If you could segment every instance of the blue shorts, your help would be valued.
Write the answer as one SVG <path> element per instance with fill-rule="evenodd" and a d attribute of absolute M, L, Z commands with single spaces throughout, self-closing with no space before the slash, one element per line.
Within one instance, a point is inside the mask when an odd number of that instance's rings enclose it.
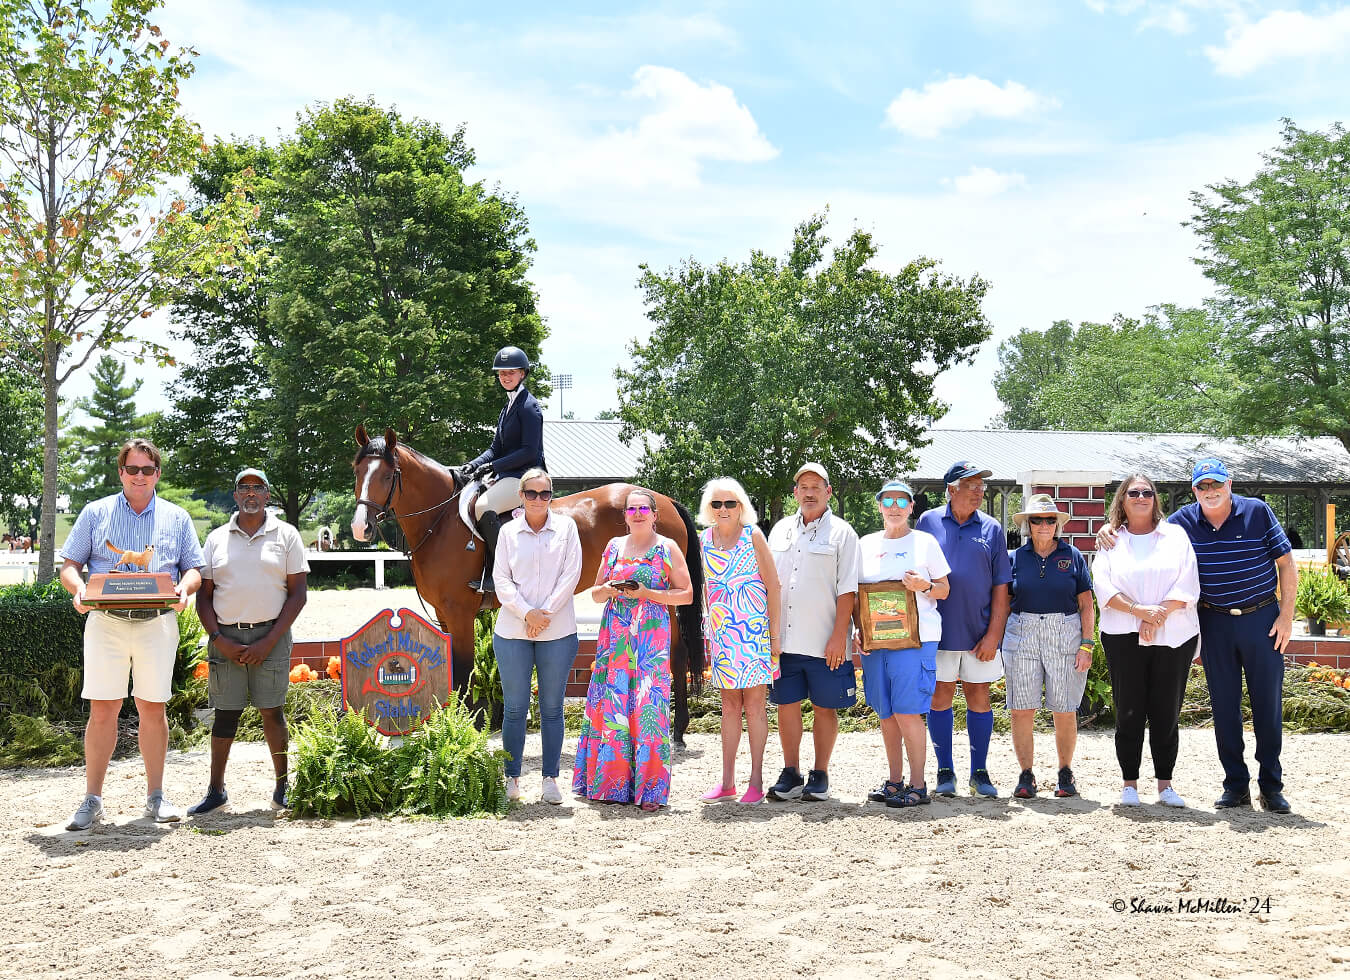
<path fill-rule="evenodd" d="M 938 641 L 923 642 L 919 648 L 874 650 L 861 656 L 865 700 L 881 720 L 898 714 L 909 715 L 923 714 L 929 711 L 936 681 L 936 658 Z"/>
<path fill-rule="evenodd" d="M 836 668 L 831 671 L 823 658 L 783 652 L 780 660 L 781 674 L 772 684 L 770 700 L 777 705 L 795 704 L 809 698 L 813 706 L 830 709 L 848 708 L 856 703 L 856 679 L 851 659 L 847 658 Z"/>

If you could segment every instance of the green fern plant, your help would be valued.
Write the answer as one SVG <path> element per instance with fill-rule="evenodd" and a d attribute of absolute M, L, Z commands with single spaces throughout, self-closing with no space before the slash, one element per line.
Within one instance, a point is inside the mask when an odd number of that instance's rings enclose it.
<path fill-rule="evenodd" d="M 430 716 L 394 753 L 393 794 L 401 813 L 434 816 L 466 816 L 481 813 L 504 814 L 508 807 L 502 770 L 508 755 L 504 750 L 489 750 L 487 733 L 476 728 L 474 715 L 453 692 L 449 702 Z"/>
<path fill-rule="evenodd" d="M 503 704 L 504 699 L 499 670 L 493 647 L 492 637 L 497 614 L 495 610 L 481 613 L 475 619 L 474 665 L 469 678 L 468 687 L 470 702 L 484 727 L 489 727 L 496 713 L 494 709 Z"/>
<path fill-rule="evenodd" d="M 340 815 L 362 816 L 386 811 L 389 807 L 393 755 L 387 750 L 387 740 L 367 724 L 363 712 L 339 712 L 327 705 L 319 707 L 295 732 L 291 768 L 295 778 L 290 795 L 291 810 L 297 815 L 329 818 Z"/>

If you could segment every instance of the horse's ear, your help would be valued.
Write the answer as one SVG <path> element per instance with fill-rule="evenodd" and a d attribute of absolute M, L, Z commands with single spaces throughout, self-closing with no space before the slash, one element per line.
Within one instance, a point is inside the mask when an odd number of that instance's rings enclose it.
<path fill-rule="evenodd" d="M 396 433 L 391 427 L 387 427 L 385 433 L 385 439 L 386 447 L 390 452 L 397 446 L 398 438 Z"/>
<path fill-rule="evenodd" d="M 369 438 L 363 424 L 358 424 L 355 430 L 355 439 L 359 447 L 363 447 L 368 444 Z"/>

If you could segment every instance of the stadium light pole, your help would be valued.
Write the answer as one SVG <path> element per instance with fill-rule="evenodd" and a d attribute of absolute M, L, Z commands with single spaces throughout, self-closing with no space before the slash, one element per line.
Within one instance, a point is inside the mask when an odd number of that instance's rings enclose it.
<path fill-rule="evenodd" d="M 564 418 L 562 392 L 569 390 L 573 387 L 573 375 L 569 373 L 557 375 L 555 379 L 555 387 L 559 394 L 559 399 L 560 419 Z"/>

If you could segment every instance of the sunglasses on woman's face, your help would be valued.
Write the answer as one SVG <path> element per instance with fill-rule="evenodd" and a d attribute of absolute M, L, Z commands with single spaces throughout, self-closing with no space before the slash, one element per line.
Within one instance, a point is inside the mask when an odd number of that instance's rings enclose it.
<path fill-rule="evenodd" d="M 1141 498 L 1150 499 L 1154 498 L 1155 494 L 1153 490 L 1149 489 L 1130 489 L 1126 491 L 1127 497 L 1136 499 Z"/>
<path fill-rule="evenodd" d="M 539 490 L 527 489 L 522 491 L 524 498 L 529 501 L 541 500 L 548 501 L 553 497 L 553 490 Z"/>
<path fill-rule="evenodd" d="M 143 475 L 147 476 L 152 475 L 158 470 L 158 466 L 154 465 L 145 465 L 141 466 L 133 465 L 125 465 L 121 468 L 126 474 L 134 476 L 139 475 Z"/>
<path fill-rule="evenodd" d="M 1029 517 L 1029 523 L 1033 525 L 1051 525 L 1057 523 L 1057 518 L 1053 517 Z"/>
<path fill-rule="evenodd" d="M 729 500 L 711 500 L 709 503 L 714 510 L 719 510 L 725 508 L 729 510 L 736 509 L 739 505 L 739 501 L 733 499 Z"/>
<path fill-rule="evenodd" d="M 905 508 L 910 505 L 910 500 L 906 498 L 883 496 L 880 500 L 882 507 L 895 507 Z"/>
<path fill-rule="evenodd" d="M 644 515 L 650 515 L 653 509 L 648 505 L 638 505 L 636 506 L 630 505 L 625 508 L 625 512 L 630 516 L 639 514 Z"/>

